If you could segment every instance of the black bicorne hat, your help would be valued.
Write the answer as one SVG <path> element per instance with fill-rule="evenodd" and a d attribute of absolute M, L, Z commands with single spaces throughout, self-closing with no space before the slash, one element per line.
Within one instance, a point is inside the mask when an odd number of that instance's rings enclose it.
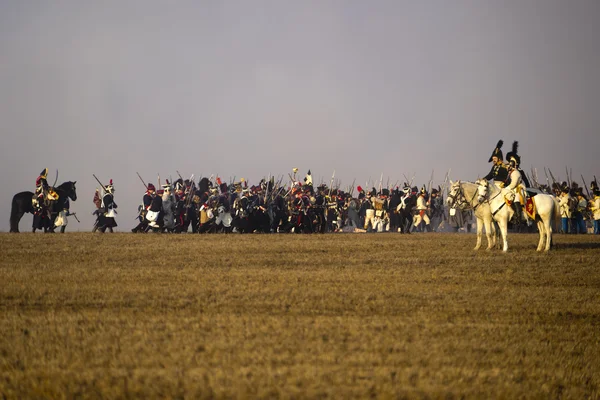
<path fill-rule="evenodd" d="M 501 150 L 501 148 L 503 144 L 503 140 L 499 140 L 491 156 L 490 157 L 488 162 L 492 162 L 492 158 L 495 156 L 499 158 L 501 160 L 503 160 L 503 154 Z"/>

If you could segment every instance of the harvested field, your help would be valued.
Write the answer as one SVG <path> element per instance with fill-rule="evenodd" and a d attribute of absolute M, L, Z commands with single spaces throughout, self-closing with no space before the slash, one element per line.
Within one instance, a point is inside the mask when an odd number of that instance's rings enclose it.
<path fill-rule="evenodd" d="M 535 253 L 538 235 L 510 235 L 510 253 L 474 251 L 475 235 L 458 234 L 204 235 L 154 235 L 70 233 L 62 235 L 0 234 L 0 397 L 7 398 L 272 398 L 456 398 L 599 398 L 600 388 L 600 238 L 589 235 L 574 236 L 556 235 L 557 248 L 546 254 Z"/>

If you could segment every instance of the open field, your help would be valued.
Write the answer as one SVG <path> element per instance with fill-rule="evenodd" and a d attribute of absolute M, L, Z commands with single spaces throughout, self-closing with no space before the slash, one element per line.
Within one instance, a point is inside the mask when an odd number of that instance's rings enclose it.
<path fill-rule="evenodd" d="M 558 247 L 548 254 L 536 253 L 537 235 L 510 235 L 510 253 L 474 251 L 475 235 L 458 234 L 214 235 L 153 235 L 72 233 L 63 235 L 0 234 L 0 398 L 223 398 L 227 397 L 250 398 L 459 398 L 600 398 L 600 238 L 589 235 L 554 237 Z"/>

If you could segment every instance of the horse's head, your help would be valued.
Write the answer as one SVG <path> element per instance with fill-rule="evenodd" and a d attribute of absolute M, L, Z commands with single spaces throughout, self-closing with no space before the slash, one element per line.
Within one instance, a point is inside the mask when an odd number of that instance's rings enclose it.
<path fill-rule="evenodd" d="M 76 185 L 76 181 L 72 181 L 71 184 L 70 190 L 68 191 L 68 195 L 71 200 L 75 201 L 77 200 Z"/>
<path fill-rule="evenodd" d="M 485 201 L 485 200 L 489 198 L 489 189 L 490 191 L 489 183 L 487 180 L 483 179 L 479 179 L 476 183 L 478 184 L 477 193 L 478 197 L 477 199 L 479 203 L 481 203 Z"/>
<path fill-rule="evenodd" d="M 454 182 L 450 181 L 451 187 L 450 185 L 450 190 L 446 200 L 448 206 L 452 208 L 465 196 L 462 193 L 462 188 L 460 182 L 461 181 Z"/>
<path fill-rule="evenodd" d="M 68 181 L 63 183 L 59 186 L 56 188 L 59 190 L 63 193 L 69 198 L 73 201 L 77 201 L 76 185 L 76 181 L 70 182 L 72 181 Z"/>

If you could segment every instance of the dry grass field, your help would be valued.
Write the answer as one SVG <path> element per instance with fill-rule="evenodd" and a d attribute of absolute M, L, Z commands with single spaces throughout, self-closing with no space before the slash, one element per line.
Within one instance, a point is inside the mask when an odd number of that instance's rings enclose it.
<path fill-rule="evenodd" d="M 474 251 L 475 235 L 459 234 L 218 235 L 154 235 L 70 233 L 62 235 L 0 234 L 0 398 L 37 398 L 559 398 L 600 398 L 600 237 L 556 235 L 557 248 L 547 254 L 536 253 L 537 235 L 510 235 L 510 253 Z"/>

